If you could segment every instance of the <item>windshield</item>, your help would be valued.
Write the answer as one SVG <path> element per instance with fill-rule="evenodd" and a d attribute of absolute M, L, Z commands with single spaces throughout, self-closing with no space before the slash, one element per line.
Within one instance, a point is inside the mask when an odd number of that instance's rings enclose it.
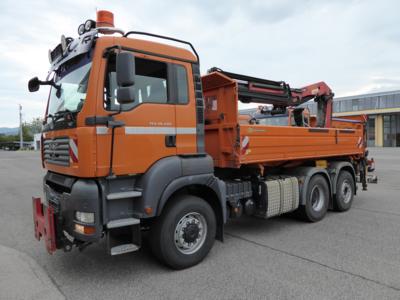
<path fill-rule="evenodd" d="M 91 66 L 91 62 L 86 55 L 85 57 L 76 61 L 72 61 L 61 67 L 61 69 L 55 77 L 55 82 L 59 87 L 59 89 L 52 87 L 50 95 L 48 110 L 48 114 L 53 116 L 59 112 L 63 112 L 68 111 L 73 112 L 77 112 L 81 110 L 85 100 Z"/>

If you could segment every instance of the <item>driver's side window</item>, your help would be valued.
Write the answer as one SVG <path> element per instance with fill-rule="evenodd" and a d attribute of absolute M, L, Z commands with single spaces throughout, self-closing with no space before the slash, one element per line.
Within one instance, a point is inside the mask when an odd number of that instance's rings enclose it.
<path fill-rule="evenodd" d="M 135 101 L 132 103 L 122 105 L 122 110 L 129 110 L 141 103 L 168 103 L 168 75 L 167 64 L 163 62 L 135 57 L 135 86 L 134 84 L 135 92 Z M 117 83 L 116 78 L 116 55 L 111 55 L 108 60 L 104 89 L 104 109 L 113 111 L 119 109 L 119 105 L 116 98 Z"/>

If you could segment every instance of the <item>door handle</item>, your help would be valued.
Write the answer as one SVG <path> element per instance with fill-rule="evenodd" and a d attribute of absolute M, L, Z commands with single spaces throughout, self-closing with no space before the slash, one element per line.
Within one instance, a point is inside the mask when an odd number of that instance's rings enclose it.
<path fill-rule="evenodd" d="M 176 147 L 176 135 L 166 135 L 165 138 L 165 146 L 168 147 Z"/>

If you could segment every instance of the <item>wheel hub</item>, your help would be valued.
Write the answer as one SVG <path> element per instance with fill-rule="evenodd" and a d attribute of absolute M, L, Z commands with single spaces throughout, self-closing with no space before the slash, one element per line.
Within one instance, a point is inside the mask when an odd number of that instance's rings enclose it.
<path fill-rule="evenodd" d="M 345 180 L 344 180 L 341 188 L 341 192 L 343 196 L 343 200 L 346 204 L 350 202 L 352 195 L 352 189 L 351 185 L 347 179 Z"/>
<path fill-rule="evenodd" d="M 319 186 L 314 186 L 314 187 L 311 192 L 311 204 L 314 211 L 320 211 L 324 205 L 325 198 L 323 192 L 321 191 Z"/>
<path fill-rule="evenodd" d="M 183 235 L 184 241 L 187 243 L 191 243 L 195 241 L 199 236 L 200 229 L 198 225 L 194 223 L 189 223 L 183 230 L 184 234 Z"/>
<path fill-rule="evenodd" d="M 207 231 L 207 224 L 206 220 L 203 215 L 196 212 L 192 212 L 185 215 L 180 219 L 175 228 L 174 239 L 175 245 L 180 252 L 184 254 L 192 254 L 199 250 L 203 245 L 206 239 Z"/>

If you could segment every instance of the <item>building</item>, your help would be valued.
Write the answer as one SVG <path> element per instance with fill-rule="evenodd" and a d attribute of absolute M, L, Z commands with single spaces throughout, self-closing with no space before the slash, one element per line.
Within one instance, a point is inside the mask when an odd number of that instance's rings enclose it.
<path fill-rule="evenodd" d="M 367 132 L 368 134 L 368 146 L 389 147 L 400 147 L 400 90 L 395 91 L 365 94 L 356 96 L 342 97 L 335 98 L 333 104 L 333 116 L 336 117 L 358 115 L 364 114 L 368 116 Z M 312 114 L 316 114 L 316 103 L 306 103 Z"/>
<path fill-rule="evenodd" d="M 33 148 L 35 151 L 39 151 L 40 150 L 41 140 L 41 133 L 36 133 L 38 134 L 34 134 L 33 147 Z"/>

